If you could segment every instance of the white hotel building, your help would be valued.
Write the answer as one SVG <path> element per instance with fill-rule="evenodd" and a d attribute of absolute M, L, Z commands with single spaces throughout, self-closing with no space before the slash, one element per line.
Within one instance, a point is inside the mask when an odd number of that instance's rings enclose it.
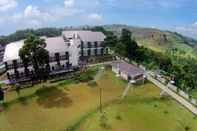
<path fill-rule="evenodd" d="M 107 48 L 105 48 L 104 42 L 105 36 L 104 34 L 100 32 L 84 31 L 64 31 L 61 36 L 57 37 L 44 38 L 46 42 L 46 50 L 50 51 L 49 52 L 50 60 L 49 66 L 50 64 L 50 73 L 51 75 L 61 73 L 72 71 L 80 67 L 80 63 L 84 60 L 91 56 L 99 56 L 104 55 L 108 53 Z M 25 68 L 21 61 L 19 56 L 19 52 L 20 48 L 22 48 L 24 44 L 24 40 L 23 40 L 11 43 L 6 46 L 3 61 L 5 64 L 7 72 L 8 79 L 12 81 L 16 81 L 19 79 L 24 80 L 22 79 L 30 78 L 34 72 L 33 67 L 30 62 L 27 67 L 28 71 L 25 72 Z"/>

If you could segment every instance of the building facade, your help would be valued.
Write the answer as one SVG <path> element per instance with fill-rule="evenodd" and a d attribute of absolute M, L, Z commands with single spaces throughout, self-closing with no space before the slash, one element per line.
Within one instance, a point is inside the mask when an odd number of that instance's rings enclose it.
<path fill-rule="evenodd" d="M 64 31 L 61 36 L 57 37 L 52 37 L 48 38 L 44 37 L 45 41 L 46 41 L 46 45 L 45 49 L 48 50 L 50 58 L 49 61 L 50 71 L 50 75 L 61 73 L 69 72 L 79 68 L 81 63 L 89 57 L 95 56 L 99 56 L 107 54 L 107 50 L 104 44 L 105 35 L 104 34 L 100 32 L 84 31 Z M 34 72 L 34 70 L 32 65 L 30 62 L 28 65 L 24 66 L 19 56 L 19 50 L 23 47 L 24 43 L 24 40 L 23 40 L 11 43 L 6 46 L 3 61 L 5 65 L 7 72 L 7 76 L 9 80 L 14 81 L 30 79 L 30 78 Z"/>

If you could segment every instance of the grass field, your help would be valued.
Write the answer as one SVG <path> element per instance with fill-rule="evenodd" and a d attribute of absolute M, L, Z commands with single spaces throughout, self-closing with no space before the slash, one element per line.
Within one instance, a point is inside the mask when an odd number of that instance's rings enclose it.
<path fill-rule="evenodd" d="M 0 112 L 0 131 L 59 131 L 64 130 L 73 123 L 78 120 L 81 116 L 85 114 L 91 110 L 97 108 L 99 104 L 99 87 L 103 87 L 103 102 L 107 102 L 117 98 L 122 93 L 123 89 L 125 83 L 115 78 L 115 77 L 111 71 L 106 71 L 103 75 L 101 79 L 97 81 L 98 87 L 90 87 L 86 84 L 88 83 L 71 84 L 63 86 L 48 88 L 44 89 L 40 89 L 40 86 L 36 86 L 32 88 L 25 89 L 21 91 L 20 95 L 22 98 L 16 101 L 17 96 L 16 92 L 11 92 L 6 94 L 6 101 L 11 104 L 7 107 L 5 111 Z M 46 92 L 42 91 L 46 89 Z"/>
<path fill-rule="evenodd" d="M 159 96 L 159 90 L 153 85 L 149 83 L 142 87 L 135 88 L 135 89 L 130 91 L 129 96 L 125 100 L 114 103 L 110 105 L 105 108 L 105 127 L 101 126 L 101 113 L 96 113 L 90 117 L 84 122 L 80 125 L 79 131 L 136 131 L 197 131 L 197 117 L 194 116 L 176 102 L 170 99 L 161 99 Z"/>
<path fill-rule="evenodd" d="M 160 91 L 153 84 L 149 83 L 130 91 L 129 95 L 125 100 L 120 102 L 119 96 L 121 95 L 126 84 L 124 81 L 120 80 L 108 69 L 97 82 L 97 86 L 90 87 L 88 83 L 74 83 L 71 81 L 64 81 L 48 87 L 42 87 L 43 84 L 34 86 L 33 88 L 28 88 L 21 91 L 19 99 L 16 92 L 10 92 L 6 94 L 7 108 L 2 112 L 0 112 L 0 131 L 61 131 L 73 126 L 77 127 L 77 130 L 84 131 L 101 131 L 105 130 L 118 131 L 132 131 L 130 130 L 139 131 L 184 131 L 185 128 L 189 128 L 192 131 L 197 131 L 197 125 L 193 124 L 197 122 L 197 121 L 192 114 L 188 112 L 181 106 L 172 100 L 160 100 L 159 95 Z M 104 109 L 107 117 L 107 123 L 109 123 L 109 129 L 103 129 L 100 125 L 100 115 L 97 109 L 99 105 L 99 87 L 102 87 L 103 91 L 102 95 L 103 97 L 103 103 L 107 103 Z"/>

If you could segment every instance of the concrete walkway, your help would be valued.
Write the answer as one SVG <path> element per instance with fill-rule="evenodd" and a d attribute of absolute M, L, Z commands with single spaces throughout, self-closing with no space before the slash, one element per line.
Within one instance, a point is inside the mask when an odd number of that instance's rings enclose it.
<path fill-rule="evenodd" d="M 126 87 L 123 93 L 121 98 L 124 99 L 126 96 L 128 92 L 132 85 L 130 82 L 129 82 Z"/>
<path fill-rule="evenodd" d="M 164 85 L 160 82 L 152 77 L 151 75 L 147 74 L 147 79 L 152 82 L 168 94 L 177 101 L 185 107 L 194 114 L 197 115 L 197 108 L 189 102 L 182 97 L 177 94 Z"/>
<path fill-rule="evenodd" d="M 103 74 L 105 69 L 99 69 L 99 70 L 96 75 L 95 74 L 94 80 L 97 81 L 101 78 Z M 103 68 L 104 68 L 104 67 L 103 66 Z"/>
<path fill-rule="evenodd" d="M 103 65 L 108 65 L 113 63 L 114 62 L 116 61 L 107 61 L 109 62 L 105 62 L 96 64 L 90 64 L 86 66 L 91 67 Z"/>

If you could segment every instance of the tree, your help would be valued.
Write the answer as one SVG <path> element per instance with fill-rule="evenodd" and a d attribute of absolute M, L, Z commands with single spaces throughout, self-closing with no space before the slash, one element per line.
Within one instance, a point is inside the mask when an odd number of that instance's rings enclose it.
<path fill-rule="evenodd" d="M 122 34 L 120 40 L 120 45 L 121 43 L 124 49 L 125 47 L 126 54 L 122 54 L 124 55 L 130 59 L 136 59 L 136 57 L 137 49 L 139 48 L 136 41 L 131 38 L 132 37 L 132 33 L 128 30 L 127 29 L 123 29 L 122 32 Z"/>
<path fill-rule="evenodd" d="M 168 72 L 172 66 L 172 64 L 171 59 L 167 56 L 164 55 L 160 53 L 156 53 L 155 56 L 156 54 L 156 61 L 158 64 L 160 68 L 161 69 Z"/>
<path fill-rule="evenodd" d="M 30 33 L 31 34 L 28 34 L 27 38 L 24 42 L 24 46 L 20 49 L 19 54 L 20 57 L 25 67 L 25 69 L 28 73 L 27 65 L 28 67 L 28 63 L 32 63 L 35 73 L 35 77 L 43 79 L 41 78 L 43 78 L 48 75 L 47 74 L 49 69 L 49 54 L 47 50 L 45 49 L 46 45 L 45 40 L 38 37 Z"/>
<path fill-rule="evenodd" d="M 115 47 L 118 42 L 118 40 L 117 36 L 115 36 L 112 32 L 108 32 L 110 33 L 107 33 L 105 41 L 106 46 L 113 47 Z"/>
<path fill-rule="evenodd" d="M 18 84 L 18 83 L 14 85 L 17 95 L 20 96 L 21 89 L 20 84 Z"/>

